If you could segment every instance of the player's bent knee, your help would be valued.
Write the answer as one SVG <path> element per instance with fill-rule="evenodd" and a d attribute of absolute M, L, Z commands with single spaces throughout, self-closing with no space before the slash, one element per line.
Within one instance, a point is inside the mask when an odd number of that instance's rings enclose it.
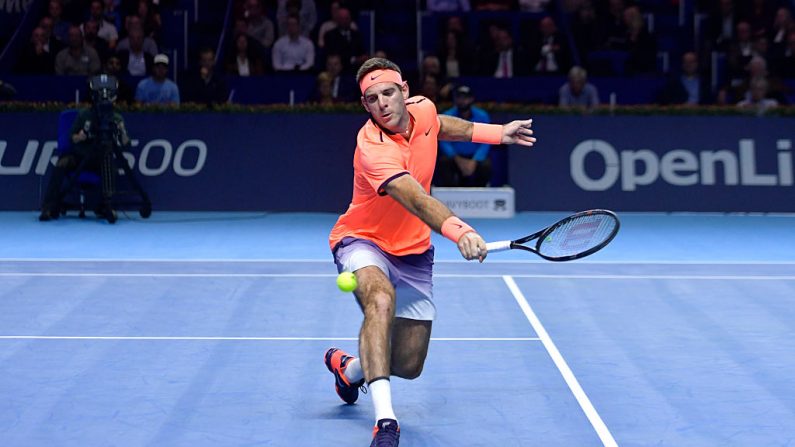
<path fill-rule="evenodd" d="M 394 317 L 395 307 L 395 303 L 394 299 L 390 294 L 383 292 L 378 292 L 369 297 L 366 304 L 364 306 L 365 315 L 369 317 L 381 319 L 390 319 Z"/>
<path fill-rule="evenodd" d="M 393 367 L 392 375 L 408 380 L 412 380 L 418 378 L 421 374 L 423 370 L 423 363 L 416 363 L 416 364 L 400 366 L 401 367 Z"/>

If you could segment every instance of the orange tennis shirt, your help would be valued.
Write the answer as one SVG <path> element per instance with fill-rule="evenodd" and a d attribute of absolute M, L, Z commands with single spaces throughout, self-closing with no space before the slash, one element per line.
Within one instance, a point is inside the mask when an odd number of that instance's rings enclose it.
<path fill-rule="evenodd" d="M 361 128 L 357 136 L 357 145 L 353 159 L 354 173 L 353 196 L 348 209 L 337 221 L 330 234 L 329 242 L 332 250 L 345 236 L 370 240 L 387 253 L 399 256 L 422 253 L 429 249 L 431 229 L 386 193 L 385 188 L 388 183 L 403 175 L 411 175 L 429 194 L 436 161 L 439 122 L 435 105 L 427 98 L 416 96 L 406 100 L 407 109 L 414 124 L 412 134 L 408 141 L 400 135 L 388 133 L 370 120 Z"/>

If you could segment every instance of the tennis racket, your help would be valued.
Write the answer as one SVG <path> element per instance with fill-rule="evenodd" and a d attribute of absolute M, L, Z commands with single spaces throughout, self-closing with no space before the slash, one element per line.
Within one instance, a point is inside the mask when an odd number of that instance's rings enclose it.
<path fill-rule="evenodd" d="M 565 218 L 546 228 L 523 238 L 510 241 L 499 241 L 487 243 L 488 253 L 516 249 L 530 251 L 547 260 L 554 261 L 568 261 L 582 258 L 598 251 L 606 246 L 616 235 L 620 226 L 620 221 L 613 211 L 596 209 L 580 212 Z"/>

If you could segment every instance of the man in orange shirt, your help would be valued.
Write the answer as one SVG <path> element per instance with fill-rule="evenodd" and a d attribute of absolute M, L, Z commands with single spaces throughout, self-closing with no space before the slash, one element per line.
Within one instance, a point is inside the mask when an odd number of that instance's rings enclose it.
<path fill-rule="evenodd" d="M 339 271 L 354 272 L 359 285 L 354 293 L 364 315 L 359 340 L 360 359 L 335 348 L 328 349 L 324 358 L 327 368 L 334 374 L 337 393 L 347 403 L 352 404 L 358 399 L 358 390 L 366 380 L 374 403 L 376 423 L 371 446 L 398 446 L 399 428 L 391 403 L 390 375 L 412 380 L 420 375 L 427 353 L 435 310 L 432 298 L 433 249 L 430 238 L 431 229 L 454 241 L 465 259 L 483 261 L 487 254 L 485 241 L 471 227 L 457 217 L 442 203 L 429 195 L 436 159 L 438 139 L 532 146 L 535 141 L 530 120 L 512 122 L 505 125 L 474 123 L 451 116 L 437 115 L 435 104 L 421 96 L 411 97 L 397 65 L 383 58 L 371 58 L 363 64 L 357 74 L 363 108 L 370 114 L 370 120 L 359 130 L 354 158 L 354 190 L 351 204 L 332 229 L 329 242 Z"/>

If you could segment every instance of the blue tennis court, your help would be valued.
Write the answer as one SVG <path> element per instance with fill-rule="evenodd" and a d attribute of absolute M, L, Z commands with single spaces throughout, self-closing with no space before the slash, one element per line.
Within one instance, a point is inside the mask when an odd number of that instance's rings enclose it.
<path fill-rule="evenodd" d="M 123 216 L 116 225 L 68 218 L 44 224 L 35 221 L 36 213 L 0 212 L 0 443 L 4 446 L 218 446 L 295 446 L 368 445 L 374 416 L 369 396 L 363 395 L 355 406 L 344 405 L 333 391 L 333 379 L 321 361 L 325 349 L 334 345 L 355 353 L 361 314 L 352 297 L 335 288 L 335 269 L 325 240 L 336 216 L 328 214 L 207 213 L 155 213 L 149 221 Z M 393 403 L 401 424 L 401 446 L 610 446 L 780 446 L 795 445 L 795 217 L 787 215 L 622 214 L 622 230 L 610 246 L 586 260 L 556 264 L 518 253 L 496 253 L 483 264 L 459 262 L 454 244 L 436 236 L 435 294 L 438 313 L 425 372 L 415 381 L 393 379 Z M 487 240 L 507 239 L 542 228 L 568 213 L 523 213 L 510 221 L 470 220 Z"/>

